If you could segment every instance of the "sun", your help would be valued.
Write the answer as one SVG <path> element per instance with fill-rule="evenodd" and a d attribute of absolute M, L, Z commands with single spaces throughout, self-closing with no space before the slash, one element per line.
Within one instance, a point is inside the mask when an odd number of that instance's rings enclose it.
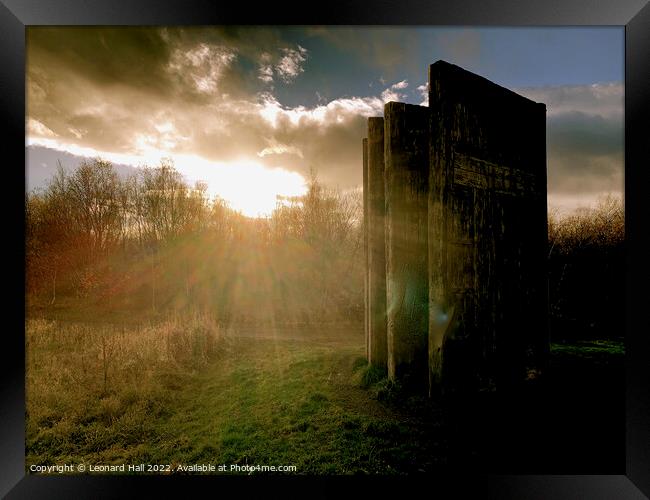
<path fill-rule="evenodd" d="M 305 178 L 298 173 L 280 168 L 270 168 L 253 161 L 240 160 L 231 162 L 196 166 L 187 175 L 206 182 L 209 195 L 223 198 L 234 209 L 249 217 L 269 217 L 277 205 L 278 196 L 287 197 L 303 196 L 307 190 Z"/>
<path fill-rule="evenodd" d="M 278 196 L 287 197 L 303 196 L 307 191 L 307 184 L 305 178 L 297 172 L 277 167 L 268 167 L 250 159 L 242 158 L 228 162 L 215 162 L 193 154 L 176 154 L 150 147 L 144 147 L 133 153 L 113 153 L 61 142 L 51 138 L 32 137 L 28 135 L 26 139 L 26 145 L 35 145 L 64 151 L 77 156 L 90 158 L 99 157 L 110 162 L 138 167 L 145 165 L 155 167 L 163 161 L 171 160 L 175 168 L 192 184 L 197 181 L 206 182 L 208 195 L 212 198 L 219 197 L 225 200 L 231 208 L 249 217 L 268 217 L 277 206 Z"/>

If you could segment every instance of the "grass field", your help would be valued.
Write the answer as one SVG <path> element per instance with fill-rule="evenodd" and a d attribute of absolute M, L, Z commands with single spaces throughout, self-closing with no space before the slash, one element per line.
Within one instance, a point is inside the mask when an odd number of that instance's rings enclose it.
<path fill-rule="evenodd" d="M 202 316 L 188 319 L 174 319 L 154 325 L 121 326 L 33 320 L 27 322 L 27 424 L 26 465 L 84 464 L 168 464 L 176 473 L 179 465 L 205 464 L 226 465 L 295 466 L 297 474 L 393 474 L 429 472 L 455 466 L 484 468 L 543 467 L 545 459 L 563 442 L 582 438 L 571 426 L 587 419 L 585 432 L 602 431 L 590 453 L 598 447 L 614 462 L 618 429 L 613 429 L 622 413 L 610 408 L 618 395 L 622 352 L 621 342 L 552 345 L 554 373 L 548 390 L 504 408 L 491 399 L 450 413 L 424 398 L 403 393 L 365 365 L 362 326 L 350 325 L 324 329 L 288 329 L 226 331 Z M 512 432 L 514 421 L 539 439 L 527 444 Z M 534 456 L 514 457 L 532 446 L 537 447 Z M 582 456 L 578 452 L 567 455 L 579 464 Z M 600 415 L 586 414 L 601 407 Z M 588 464 L 599 464 L 593 456 Z"/>
<path fill-rule="evenodd" d="M 334 335 L 305 338 L 292 330 L 267 334 L 220 336 L 218 347 L 197 366 L 190 368 L 191 354 L 182 363 L 167 355 L 166 338 L 174 335 L 174 324 L 158 327 L 158 345 L 151 329 L 95 332 L 89 327 L 35 321 L 29 322 L 27 464 L 86 463 L 101 464 L 142 463 L 178 465 L 200 463 L 227 464 L 296 465 L 298 473 L 399 473 L 428 469 L 445 456 L 442 439 L 431 442 L 432 426 L 380 402 L 381 390 L 364 384 L 363 338 L 359 326 L 340 329 Z M 140 336 L 140 342 L 131 340 L 127 347 L 135 354 L 116 356 L 109 364 L 105 387 L 101 337 L 113 348 L 130 336 Z"/>

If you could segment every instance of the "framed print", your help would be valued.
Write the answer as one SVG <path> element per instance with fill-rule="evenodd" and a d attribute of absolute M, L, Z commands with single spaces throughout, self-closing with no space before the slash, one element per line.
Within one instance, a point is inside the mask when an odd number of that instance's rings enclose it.
<path fill-rule="evenodd" d="M 305 6 L 286 15 L 277 6 L 219 5 L 203 2 L 3 1 L 0 10 L 1 89 L 9 160 L 4 200 L 9 230 L 5 243 L 11 262 L 5 304 L 11 323 L 5 331 L 1 492 L 8 497 L 114 497 L 185 493 L 195 487 L 267 492 L 270 487 L 327 496 L 348 488 L 397 493 L 413 486 L 503 498 L 643 498 L 650 495 L 648 355 L 644 325 L 643 162 L 647 156 L 650 7 L 639 0 L 605 4 L 576 0 L 555 9 L 532 2 L 363 4 L 347 2 L 316 13 Z"/>

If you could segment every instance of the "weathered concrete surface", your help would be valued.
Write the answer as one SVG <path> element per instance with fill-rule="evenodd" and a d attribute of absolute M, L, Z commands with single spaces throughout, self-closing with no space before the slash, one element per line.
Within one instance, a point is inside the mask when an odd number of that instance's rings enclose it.
<path fill-rule="evenodd" d="M 507 388 L 544 368 L 548 353 L 546 262 L 547 236 L 545 107 L 451 64 L 440 61 L 430 66 L 429 106 L 431 111 L 429 221 L 429 375 L 431 391 L 444 390 Z"/>
<path fill-rule="evenodd" d="M 368 248 L 368 229 L 369 225 L 368 206 L 368 139 L 363 137 L 362 142 L 363 170 L 363 225 L 364 269 L 364 322 L 365 344 L 365 351 L 366 359 L 369 359 L 370 354 L 369 347 L 369 295 L 369 271 Z"/>
<path fill-rule="evenodd" d="M 369 223 L 368 227 L 369 305 L 369 362 L 377 367 L 387 368 L 387 326 L 386 303 L 386 275 L 385 244 L 384 149 L 384 119 L 380 117 L 369 117 L 368 122 L 368 201 Z"/>
<path fill-rule="evenodd" d="M 429 110 L 425 107 L 389 102 L 384 107 L 384 141 L 386 216 L 386 270 L 388 334 L 388 374 L 391 379 L 399 378 L 406 383 L 427 387 L 428 289 L 427 216 L 429 161 Z"/>

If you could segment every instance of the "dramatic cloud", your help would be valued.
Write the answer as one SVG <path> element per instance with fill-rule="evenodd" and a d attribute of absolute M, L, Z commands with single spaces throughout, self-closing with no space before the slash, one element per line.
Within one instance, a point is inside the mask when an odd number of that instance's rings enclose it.
<path fill-rule="evenodd" d="M 258 79 L 266 83 L 270 83 L 274 82 L 274 76 L 278 77 L 280 81 L 286 84 L 291 84 L 300 74 L 304 72 L 304 64 L 307 60 L 308 56 L 308 51 L 303 47 L 298 44 L 296 48 L 286 47 L 280 49 L 279 53 L 275 56 L 268 52 L 263 52 L 258 59 Z"/>
<path fill-rule="evenodd" d="M 428 83 L 425 83 L 421 85 L 416 89 L 421 96 L 422 100 L 419 104 L 423 106 L 428 106 L 429 98 L 429 88 Z"/>
<path fill-rule="evenodd" d="M 257 52 L 217 38 L 201 41 L 170 30 L 147 30 L 146 40 L 159 49 L 155 69 L 142 53 L 134 54 L 126 62 L 138 59 L 157 75 L 158 91 L 150 92 L 142 80 L 133 85 L 128 78 L 120 79 L 120 64 L 99 48 L 119 38 L 111 31 L 101 32 L 94 42 L 98 51 L 95 56 L 109 59 L 113 68 L 112 85 L 106 86 L 106 71 L 91 71 L 86 60 L 90 55 L 71 35 L 63 54 L 48 51 L 48 40 L 59 36 L 44 37 L 39 28 L 34 34 L 30 33 L 28 79 L 28 134 L 30 144 L 62 149 L 79 154 L 101 153 L 126 164 L 150 163 L 163 156 L 178 158 L 194 155 L 217 163 L 256 159 L 265 165 L 306 174 L 312 168 L 318 169 L 324 181 L 350 187 L 360 183 L 360 138 L 365 134 L 365 117 L 382 115 L 384 102 L 405 99 L 406 80 L 398 81 L 374 96 L 336 98 L 328 101 L 321 96 L 314 106 L 286 106 L 264 85 L 278 79 L 283 83 L 290 83 L 303 73 L 308 54 L 304 47 L 276 40 L 276 49 L 266 46 Z M 60 78 L 57 70 L 64 62 L 66 78 Z M 177 162 L 180 171 L 189 167 Z"/>
<path fill-rule="evenodd" d="M 273 81 L 273 67 L 271 63 L 273 57 L 267 52 L 261 53 L 259 64 L 259 74 L 258 78 L 264 82 L 269 83 Z"/>
<path fill-rule="evenodd" d="M 287 48 L 282 49 L 283 55 L 279 62 L 275 68 L 275 71 L 284 82 L 289 83 L 293 81 L 300 73 L 304 72 L 302 65 L 307 60 L 307 50 L 300 46 L 297 49 Z"/>
<path fill-rule="evenodd" d="M 27 122 L 27 135 L 32 136 L 47 138 L 53 138 L 57 135 L 51 130 L 40 122 L 30 117 Z"/>
<path fill-rule="evenodd" d="M 544 102 L 547 106 L 547 112 L 549 117 L 570 112 L 580 112 L 588 115 L 599 116 L 608 119 L 623 120 L 623 107 L 624 89 L 622 83 L 595 83 L 590 85 L 580 85 L 514 89 L 519 93 L 535 101 Z"/>
<path fill-rule="evenodd" d="M 381 97 L 384 102 L 397 101 L 405 101 L 407 98 L 406 94 L 400 93 L 399 90 L 407 89 L 408 85 L 407 80 L 403 80 L 392 85 L 387 89 L 382 92 Z"/>
<path fill-rule="evenodd" d="M 271 155 L 275 155 L 290 154 L 295 155 L 301 158 L 304 158 L 302 151 L 297 147 L 279 143 L 273 138 L 269 138 L 271 139 L 267 139 L 269 145 L 261 151 L 256 154 L 261 157 Z"/>
<path fill-rule="evenodd" d="M 29 143 L 89 156 L 99 153 L 125 165 L 151 164 L 163 156 L 174 158 L 179 170 L 199 175 L 196 166 L 255 163 L 305 175 L 314 167 L 323 181 L 346 188 L 361 184 L 361 138 L 366 135 L 367 116 L 382 116 L 385 102 L 400 101 L 427 105 L 427 83 L 411 88 L 408 81 L 422 82 L 427 68 L 418 68 L 417 81 L 410 77 L 403 60 L 404 48 L 417 47 L 417 32 L 387 28 L 357 29 L 304 29 L 300 38 L 273 28 L 68 28 L 30 27 L 27 33 L 27 131 Z M 549 192 L 565 198 L 622 190 L 623 169 L 623 84 L 588 85 L 514 89 L 519 93 L 547 105 Z M 480 53 L 480 40 L 472 29 L 457 33 L 444 31 L 436 40 L 448 51 L 456 51 L 458 57 L 472 58 Z M 353 49 L 358 63 L 339 68 L 330 52 L 326 63 L 308 42 L 328 43 L 349 58 Z M 383 71 L 358 74 L 363 63 Z M 343 75 L 345 84 L 337 88 L 333 80 Z M 404 44 L 398 51 L 391 43 Z"/>
<path fill-rule="evenodd" d="M 375 97 L 355 98 L 343 98 L 332 101 L 325 105 L 320 105 L 310 108 L 303 106 L 299 106 L 292 108 L 282 106 L 271 93 L 261 94 L 261 103 L 257 109 L 260 116 L 275 129 L 290 127 L 318 126 L 325 127 L 344 124 L 359 116 L 364 117 L 372 116 L 383 113 L 383 104 L 389 100 L 385 97 L 393 97 L 393 92 L 389 90 L 382 92 L 382 99 Z"/>
<path fill-rule="evenodd" d="M 226 47 L 209 45 L 202 43 L 188 50 L 176 49 L 173 53 L 168 65 L 169 71 L 180 79 L 195 86 L 196 90 L 203 93 L 213 93 L 217 91 L 218 83 L 222 77 L 225 69 L 237 58 L 234 51 Z"/>
<path fill-rule="evenodd" d="M 583 203 L 586 198 L 594 199 L 606 193 L 623 194 L 624 164 L 623 84 L 594 84 L 581 86 L 567 86 L 517 90 L 523 95 L 536 101 L 545 103 L 547 107 L 548 182 L 551 199 L 563 205 L 571 204 L 568 200 L 574 199 L 573 205 Z"/>

